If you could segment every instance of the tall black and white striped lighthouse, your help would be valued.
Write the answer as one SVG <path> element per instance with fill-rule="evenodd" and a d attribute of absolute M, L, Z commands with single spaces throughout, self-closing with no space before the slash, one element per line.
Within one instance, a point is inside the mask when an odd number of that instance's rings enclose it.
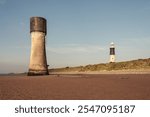
<path fill-rule="evenodd" d="M 113 42 L 110 44 L 110 60 L 109 61 L 110 63 L 115 62 L 115 46 Z"/>

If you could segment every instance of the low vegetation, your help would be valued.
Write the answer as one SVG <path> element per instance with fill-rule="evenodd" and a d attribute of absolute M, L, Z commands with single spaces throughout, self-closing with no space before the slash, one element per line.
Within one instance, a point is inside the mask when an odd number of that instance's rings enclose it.
<path fill-rule="evenodd" d="M 130 70 L 134 69 L 138 70 L 143 69 L 150 69 L 150 58 L 146 59 L 141 59 L 129 61 L 121 62 L 111 63 L 107 63 L 103 64 L 105 63 L 100 64 L 88 65 L 84 66 L 72 67 L 66 66 L 68 67 L 63 68 L 49 69 L 50 72 L 75 72 L 75 71 L 79 72 L 94 71 L 105 71 L 120 70 L 128 70 L 132 69 Z"/>

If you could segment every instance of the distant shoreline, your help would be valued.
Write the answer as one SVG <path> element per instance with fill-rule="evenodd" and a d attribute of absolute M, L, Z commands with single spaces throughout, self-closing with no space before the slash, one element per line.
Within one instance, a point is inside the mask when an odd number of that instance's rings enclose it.
<path fill-rule="evenodd" d="M 144 69 L 146 70 L 143 69 L 139 70 L 133 69 L 129 69 L 127 70 L 115 70 L 107 71 L 109 70 L 94 71 L 83 71 L 85 72 L 77 71 L 53 71 L 49 72 L 49 75 L 58 74 L 150 74 L 150 69 Z M 25 76 L 28 74 L 26 73 L 17 73 L 9 74 L 11 73 L 8 73 L 4 74 L 0 74 L 0 76 L 17 76 L 15 75 L 20 76 Z"/>

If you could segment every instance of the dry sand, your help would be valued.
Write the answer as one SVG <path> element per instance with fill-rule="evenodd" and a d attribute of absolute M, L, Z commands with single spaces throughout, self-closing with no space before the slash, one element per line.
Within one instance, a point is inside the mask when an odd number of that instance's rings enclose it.
<path fill-rule="evenodd" d="M 72 74 L 66 75 L 60 74 L 60 75 L 38 76 L 16 76 L 0 76 L 0 99 L 7 99 L 11 100 L 18 99 L 23 99 L 27 100 L 32 99 L 38 100 L 37 99 L 64 100 L 69 100 L 76 99 L 74 100 L 91 99 L 95 99 L 99 100 L 108 99 L 123 100 L 121 99 L 129 100 L 133 99 L 137 100 L 145 100 L 149 99 L 150 101 L 150 74 L 76 74 Z"/>

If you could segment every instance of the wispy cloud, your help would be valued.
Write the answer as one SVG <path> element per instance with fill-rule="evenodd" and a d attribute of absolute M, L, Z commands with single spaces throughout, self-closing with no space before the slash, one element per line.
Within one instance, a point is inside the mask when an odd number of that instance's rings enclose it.
<path fill-rule="evenodd" d="M 11 48 L 22 49 L 30 49 L 30 46 L 23 45 L 21 46 L 14 46 Z"/>
<path fill-rule="evenodd" d="M 47 50 L 51 52 L 62 54 L 73 53 L 95 53 L 96 52 L 105 50 L 105 48 L 103 47 L 101 47 L 97 45 L 85 45 L 71 44 L 65 44 L 67 45 L 63 45 L 59 47 L 47 47 Z"/>

